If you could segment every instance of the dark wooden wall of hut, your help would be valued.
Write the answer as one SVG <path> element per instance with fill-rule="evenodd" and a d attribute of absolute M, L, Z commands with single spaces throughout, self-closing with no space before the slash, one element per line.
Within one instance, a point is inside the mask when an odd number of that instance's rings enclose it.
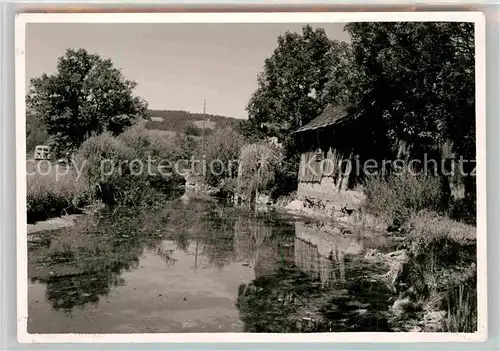
<path fill-rule="evenodd" d="M 422 149 L 417 145 L 411 146 L 404 142 L 391 143 L 387 133 L 388 128 L 385 122 L 379 119 L 369 119 L 347 119 L 342 122 L 326 127 L 301 132 L 296 134 L 296 140 L 301 156 L 298 178 L 299 184 L 318 188 L 320 183 L 319 192 L 325 192 L 343 190 L 354 187 L 362 182 L 365 176 L 363 166 L 368 159 L 376 162 L 380 171 L 384 165 L 390 168 L 390 163 L 383 163 L 400 159 L 408 161 L 410 158 L 424 160 L 424 155 L 429 159 L 435 159 L 439 168 L 435 174 L 442 177 L 444 189 L 456 200 L 475 192 L 474 178 L 461 175 L 458 169 L 458 156 L 453 153 L 451 142 L 444 142 L 439 147 L 429 150 Z M 456 168 L 453 174 L 446 175 L 440 174 L 442 161 L 447 165 L 454 163 Z M 339 171 L 345 174 L 344 169 L 340 170 L 340 165 L 346 166 L 349 159 L 353 167 L 352 172 L 344 179 L 339 178 Z M 332 178 L 333 186 L 322 186 L 322 180 L 326 177 Z M 311 159 L 319 161 L 309 163 Z M 445 166 L 447 172 L 450 166 Z M 305 167 L 308 163 L 312 167 Z M 387 169 L 385 175 L 391 171 Z M 322 163 L 321 160 L 328 160 Z"/>
<path fill-rule="evenodd" d="M 330 191 L 350 189 L 363 180 L 364 174 L 360 168 L 366 160 L 371 159 L 379 160 L 380 164 L 385 157 L 393 150 L 388 146 L 386 136 L 381 124 L 374 121 L 365 123 L 361 121 L 352 119 L 345 122 L 318 129 L 301 132 L 297 136 L 297 142 L 301 155 L 298 181 L 304 183 L 320 183 L 323 177 L 331 177 L 335 187 Z M 347 172 L 350 165 L 351 173 Z"/>

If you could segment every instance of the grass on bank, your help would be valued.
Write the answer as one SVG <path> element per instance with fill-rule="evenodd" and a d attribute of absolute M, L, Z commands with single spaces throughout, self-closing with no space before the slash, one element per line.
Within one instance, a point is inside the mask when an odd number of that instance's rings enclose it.
<path fill-rule="evenodd" d="M 440 180 L 435 177 L 431 177 L 403 175 L 392 175 L 386 178 L 380 177 L 371 177 L 367 179 L 364 185 L 364 191 L 367 197 L 365 208 L 367 212 L 382 218 L 390 225 L 400 226 L 404 224 L 412 214 L 424 210 L 436 211 L 441 207 L 443 195 Z"/>
<path fill-rule="evenodd" d="M 27 212 L 28 222 L 31 222 L 57 216 L 79 212 L 82 208 L 89 203 L 89 190 L 86 180 L 78 177 L 77 173 L 73 170 L 69 170 L 67 174 L 57 177 L 55 171 L 48 174 L 43 173 L 27 174 Z"/>
<path fill-rule="evenodd" d="M 392 175 L 386 178 L 374 177 L 367 180 L 364 188 L 367 198 L 364 210 L 384 220 L 388 226 L 392 226 L 398 229 L 398 235 L 405 238 L 401 246 L 409 251 L 409 260 L 400 273 L 400 281 L 406 289 L 411 288 L 415 292 L 418 303 L 423 312 L 445 311 L 446 315 L 439 327 L 440 332 L 473 332 L 477 330 L 477 295 L 476 242 L 477 230 L 475 226 L 449 218 L 454 211 L 456 203 L 450 200 L 442 190 L 443 186 L 441 180 L 436 177 L 404 175 L 400 176 Z"/>
<path fill-rule="evenodd" d="M 450 295 L 447 299 L 447 315 L 443 325 L 443 331 L 448 332 L 473 332 L 477 331 L 477 291 L 475 286 L 470 286 L 466 284 L 462 284 L 452 290 Z"/>
<path fill-rule="evenodd" d="M 84 207 L 98 201 L 108 204 L 135 204 L 141 201 L 151 202 L 159 200 L 174 187 L 183 181 L 179 176 L 163 177 L 153 163 L 151 175 L 147 168 L 148 157 L 152 159 L 175 160 L 186 156 L 186 152 L 179 141 L 159 133 L 145 129 L 144 124 L 140 123 L 127 130 L 122 134 L 116 137 L 108 133 L 93 136 L 86 140 L 75 154 L 73 161 L 81 171 L 80 177 L 75 169 L 70 166 L 65 174 L 57 176 L 56 167 L 67 167 L 63 165 L 50 164 L 51 172 L 46 172 L 49 165 L 46 161 L 35 165 L 27 163 L 29 174 L 27 178 L 27 213 L 29 222 L 41 220 L 57 216 L 78 212 Z M 145 167 L 144 171 L 137 174 L 131 174 L 131 160 L 140 160 Z"/>

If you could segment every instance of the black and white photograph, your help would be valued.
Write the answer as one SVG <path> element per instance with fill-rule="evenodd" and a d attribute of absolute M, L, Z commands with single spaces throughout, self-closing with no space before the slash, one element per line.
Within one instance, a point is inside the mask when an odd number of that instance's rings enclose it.
<path fill-rule="evenodd" d="M 484 24 L 479 13 L 446 15 L 391 13 L 391 17 L 316 13 L 272 15 L 246 14 L 197 14 L 199 21 L 149 14 L 132 21 L 134 14 L 80 15 L 21 14 L 17 20 L 16 95 L 18 127 L 18 175 L 26 179 L 25 188 L 19 189 L 20 209 L 18 308 L 20 323 L 29 340 L 50 340 L 50 335 L 106 335 L 183 335 L 188 342 L 191 335 L 243 335 L 238 341 L 269 335 L 291 334 L 321 341 L 369 332 L 387 336 L 410 335 L 419 342 L 460 335 L 463 341 L 486 332 L 484 133 Z"/>

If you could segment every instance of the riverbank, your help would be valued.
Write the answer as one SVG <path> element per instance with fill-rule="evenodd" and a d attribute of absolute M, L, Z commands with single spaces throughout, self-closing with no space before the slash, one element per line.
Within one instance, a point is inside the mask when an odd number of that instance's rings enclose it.
<path fill-rule="evenodd" d="M 27 234 L 34 234 L 38 232 L 54 230 L 71 227 L 75 225 L 75 221 L 83 215 L 80 214 L 72 214 L 74 215 L 69 215 L 47 219 L 45 220 L 27 224 Z"/>
<path fill-rule="evenodd" d="M 386 286 L 392 293 L 392 300 L 388 310 L 390 329 L 404 331 L 461 331 L 474 329 L 475 302 L 475 250 L 476 228 L 427 211 L 422 211 L 411 216 L 404 226 L 395 231 L 391 231 L 385 220 L 363 211 L 363 196 L 358 194 L 352 198 L 359 199 L 357 203 L 334 203 L 316 202 L 310 199 L 281 199 L 270 205 L 267 198 L 259 198 L 257 210 L 282 212 L 304 219 L 305 226 L 295 226 L 296 237 L 317 248 L 319 256 L 328 261 L 334 254 L 340 240 L 347 249 L 345 254 L 364 257 L 362 261 L 365 266 L 377 267 L 380 272 L 369 277 Z M 28 226 L 28 234 L 50 230 L 70 227 L 74 225 L 80 215 L 69 215 L 38 222 Z M 185 206 L 189 207 L 191 203 L 199 200 L 217 202 L 214 198 L 199 192 L 187 192 L 177 199 Z M 366 247 L 351 246 L 360 239 L 367 243 Z M 463 317 L 464 313 L 469 313 L 470 317 Z"/>
<path fill-rule="evenodd" d="M 108 132 L 90 137 L 84 141 L 68 162 L 63 164 L 46 160 L 27 160 L 27 214 L 28 224 L 60 216 L 82 213 L 86 207 L 101 203 L 108 205 L 132 205 L 138 203 L 153 203 L 185 182 L 184 178 L 176 173 L 165 175 L 158 171 L 157 160 L 169 160 L 174 161 L 187 158 L 189 152 L 183 149 L 187 147 L 177 139 L 154 134 L 147 130 L 142 122 L 134 125 L 116 136 Z M 143 167 L 139 171 L 133 167 L 133 163 L 140 163 L 142 167 L 151 165 L 146 172 Z"/>
<path fill-rule="evenodd" d="M 387 219 L 366 212 L 362 194 L 350 194 L 350 198 L 360 199 L 356 202 L 346 203 L 303 198 L 284 201 L 278 199 L 275 209 L 298 215 L 306 216 L 331 224 L 323 229 L 330 235 L 349 237 L 373 237 L 385 242 L 385 247 L 393 248 L 391 252 L 384 252 L 371 248 L 365 251 L 365 260 L 375 265 L 382 265 L 386 267 L 386 273 L 373 278 L 383 282 L 393 291 L 394 301 L 390 308 L 391 317 L 390 322 L 393 330 L 435 332 L 443 331 L 456 332 L 474 332 L 477 327 L 476 256 L 476 227 L 456 221 L 432 211 L 423 210 L 410 214 L 402 226 L 395 228 Z M 317 246 L 323 248 L 324 255 L 328 255 L 328 240 L 319 241 Z"/>
<path fill-rule="evenodd" d="M 164 206 L 108 209 L 79 219 L 73 227 L 34 236 L 40 239 L 30 242 L 29 271 L 30 330 L 34 333 L 49 333 L 54 331 L 99 333 L 124 332 L 143 332 L 146 326 L 157 332 L 236 332 L 260 330 L 264 332 L 295 330 L 302 331 L 390 331 L 386 326 L 389 292 L 382 284 L 372 284 L 370 277 L 376 266 L 367 262 L 362 266 L 362 250 L 373 243 L 355 238 L 328 235 L 315 226 L 316 222 L 273 212 L 253 213 L 218 202 L 210 202 L 194 199 L 189 204 L 177 199 Z M 327 239 L 336 239 L 331 244 L 332 257 L 323 257 L 323 248 Z M 51 317 L 50 323 L 46 323 L 48 313 Z M 256 304 L 268 308 L 255 308 Z"/>

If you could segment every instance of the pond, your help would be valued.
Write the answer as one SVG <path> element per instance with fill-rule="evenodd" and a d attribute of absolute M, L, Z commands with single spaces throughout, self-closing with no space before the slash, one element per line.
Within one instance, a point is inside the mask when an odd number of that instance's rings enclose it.
<path fill-rule="evenodd" d="M 363 255 L 367 248 L 386 245 L 379 242 L 326 231 L 327 224 L 274 212 L 254 214 L 214 201 L 200 200 L 187 201 L 175 200 L 161 206 L 138 209 L 117 208 L 80 217 L 74 227 L 34 234 L 29 236 L 28 333 L 157 333 L 180 332 L 313 332 L 344 331 L 389 331 L 387 316 L 391 295 L 385 286 L 372 278 L 384 268 L 363 262 Z"/>

